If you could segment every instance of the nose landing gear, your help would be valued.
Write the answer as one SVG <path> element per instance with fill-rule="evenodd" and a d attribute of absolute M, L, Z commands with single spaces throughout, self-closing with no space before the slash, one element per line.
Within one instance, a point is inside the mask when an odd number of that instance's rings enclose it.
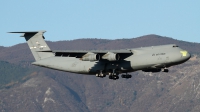
<path fill-rule="evenodd" d="M 162 72 L 164 72 L 168 73 L 170 71 L 166 68 L 164 68 L 163 67 Z"/>

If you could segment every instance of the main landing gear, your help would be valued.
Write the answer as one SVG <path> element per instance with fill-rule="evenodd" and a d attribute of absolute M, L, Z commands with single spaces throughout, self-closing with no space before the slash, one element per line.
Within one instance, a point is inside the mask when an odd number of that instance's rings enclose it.
<path fill-rule="evenodd" d="M 122 74 L 121 76 L 122 78 L 126 78 L 127 79 L 132 78 L 132 75 L 125 73 L 127 74 Z"/>
<path fill-rule="evenodd" d="M 106 77 L 106 74 L 103 74 L 101 70 L 97 75 L 96 73 L 96 77 L 100 77 L 101 78 Z"/>
<path fill-rule="evenodd" d="M 107 73 L 109 74 L 109 79 L 111 79 L 115 80 L 119 79 L 119 73 L 115 71 L 115 70 L 114 68 L 111 74 L 111 72 Z M 103 71 L 98 71 L 100 72 L 96 74 L 96 77 L 100 77 L 101 78 L 106 77 L 106 73 L 101 72 Z M 132 78 L 132 75 L 125 73 L 127 74 L 122 74 L 121 76 L 122 78 L 126 78 L 127 79 Z"/>
<path fill-rule="evenodd" d="M 110 75 L 109 73 L 109 79 L 111 79 L 115 80 L 119 79 L 119 75 L 118 77 L 119 73 L 116 73 L 114 68 L 113 71 Z"/>
<path fill-rule="evenodd" d="M 115 74 L 113 75 L 109 75 L 109 79 L 111 79 L 115 80 L 119 79 L 119 76 Z"/>

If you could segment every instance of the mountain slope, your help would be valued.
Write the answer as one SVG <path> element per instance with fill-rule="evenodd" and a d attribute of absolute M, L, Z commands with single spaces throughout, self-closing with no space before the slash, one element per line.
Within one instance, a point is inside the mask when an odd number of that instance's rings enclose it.
<path fill-rule="evenodd" d="M 7 62 L 3 61 L 0 61 L 0 89 L 3 88 L 7 87 L 5 88 L 7 88 L 13 85 L 13 84 L 21 82 L 23 77 L 27 76 L 30 72 L 31 70 L 28 69 L 30 68 L 25 68 L 17 65 L 11 64 Z"/>
<path fill-rule="evenodd" d="M 109 80 L 108 77 L 104 78 L 98 78 L 94 76 L 90 76 L 57 71 L 39 67 L 35 67 L 30 64 L 34 59 L 26 44 L 20 44 L 14 46 L 2 49 L 0 53 L 0 60 L 8 61 L 12 66 L 26 67 L 33 71 L 18 79 L 26 79 L 23 81 L 15 84 L 8 89 L 0 89 L 0 110 L 3 111 L 18 112 L 25 111 L 36 112 L 40 111 L 49 112 L 56 112 L 69 111 L 78 112 L 82 111 L 87 112 L 96 112 L 103 111 L 107 112 L 114 111 L 119 112 L 123 111 L 130 112 L 161 112 L 159 111 L 167 112 L 172 111 L 177 112 L 196 112 L 200 111 L 200 87 L 200 58 L 194 58 L 183 64 L 177 66 L 171 67 L 169 73 L 145 73 L 140 71 L 132 73 L 133 78 L 129 79 Z M 116 40 L 94 39 L 81 39 L 70 41 L 48 42 L 49 46 L 54 49 L 79 49 L 116 49 L 131 48 L 145 46 L 149 46 L 161 44 L 172 44 L 174 43 L 194 54 L 199 54 L 200 43 L 192 43 L 175 40 L 171 38 L 163 37 L 155 35 L 150 35 L 132 39 L 120 39 Z M 14 75 L 16 71 L 11 69 L 11 70 Z"/>
<path fill-rule="evenodd" d="M 119 112 L 124 111 L 130 112 L 135 111 L 158 112 L 162 111 L 166 112 L 171 111 L 178 111 L 185 112 L 189 111 L 194 112 L 197 110 L 199 111 L 200 97 L 200 90 L 199 86 L 200 84 L 199 77 L 200 69 L 199 71 L 200 64 L 199 60 L 197 61 L 189 61 L 186 63 L 175 67 L 171 67 L 169 73 L 156 73 L 156 74 L 140 72 L 141 71 L 132 73 L 133 77 L 132 79 L 122 79 L 115 81 L 110 80 L 107 78 L 97 78 L 94 76 L 87 76 L 78 74 L 74 74 L 44 69 L 31 74 L 31 78 L 25 82 L 21 84 L 19 84 L 12 88 L 3 90 L 0 91 L 0 95 L 1 103 L 0 110 L 11 111 L 28 111 L 32 112 L 41 111 L 50 112 L 71 111 L 75 112 L 84 111 L 86 112 L 91 111 L 115 111 Z"/>

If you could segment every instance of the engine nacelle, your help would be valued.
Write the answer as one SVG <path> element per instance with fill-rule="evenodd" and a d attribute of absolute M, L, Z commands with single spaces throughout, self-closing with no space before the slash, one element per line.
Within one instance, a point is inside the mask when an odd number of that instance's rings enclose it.
<path fill-rule="evenodd" d="M 96 61 L 100 60 L 100 58 L 99 54 L 90 53 L 85 55 L 82 57 L 83 62 L 84 61 Z"/>
<path fill-rule="evenodd" d="M 102 56 L 102 59 L 105 59 L 111 61 L 118 61 L 120 58 L 119 54 L 116 54 L 114 53 L 109 52 Z"/>

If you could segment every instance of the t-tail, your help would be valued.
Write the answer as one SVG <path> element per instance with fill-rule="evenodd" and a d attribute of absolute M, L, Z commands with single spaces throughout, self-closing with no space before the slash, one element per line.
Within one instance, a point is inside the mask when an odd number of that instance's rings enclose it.
<path fill-rule="evenodd" d="M 55 55 L 51 52 L 41 52 L 44 51 L 51 51 L 51 50 L 44 40 L 45 39 L 43 35 L 46 31 L 26 31 L 28 32 L 24 31 L 26 32 L 8 32 L 11 33 L 24 33 L 20 36 L 23 37 L 24 37 L 27 42 L 28 45 L 36 61 L 51 57 L 52 57 Z"/>

